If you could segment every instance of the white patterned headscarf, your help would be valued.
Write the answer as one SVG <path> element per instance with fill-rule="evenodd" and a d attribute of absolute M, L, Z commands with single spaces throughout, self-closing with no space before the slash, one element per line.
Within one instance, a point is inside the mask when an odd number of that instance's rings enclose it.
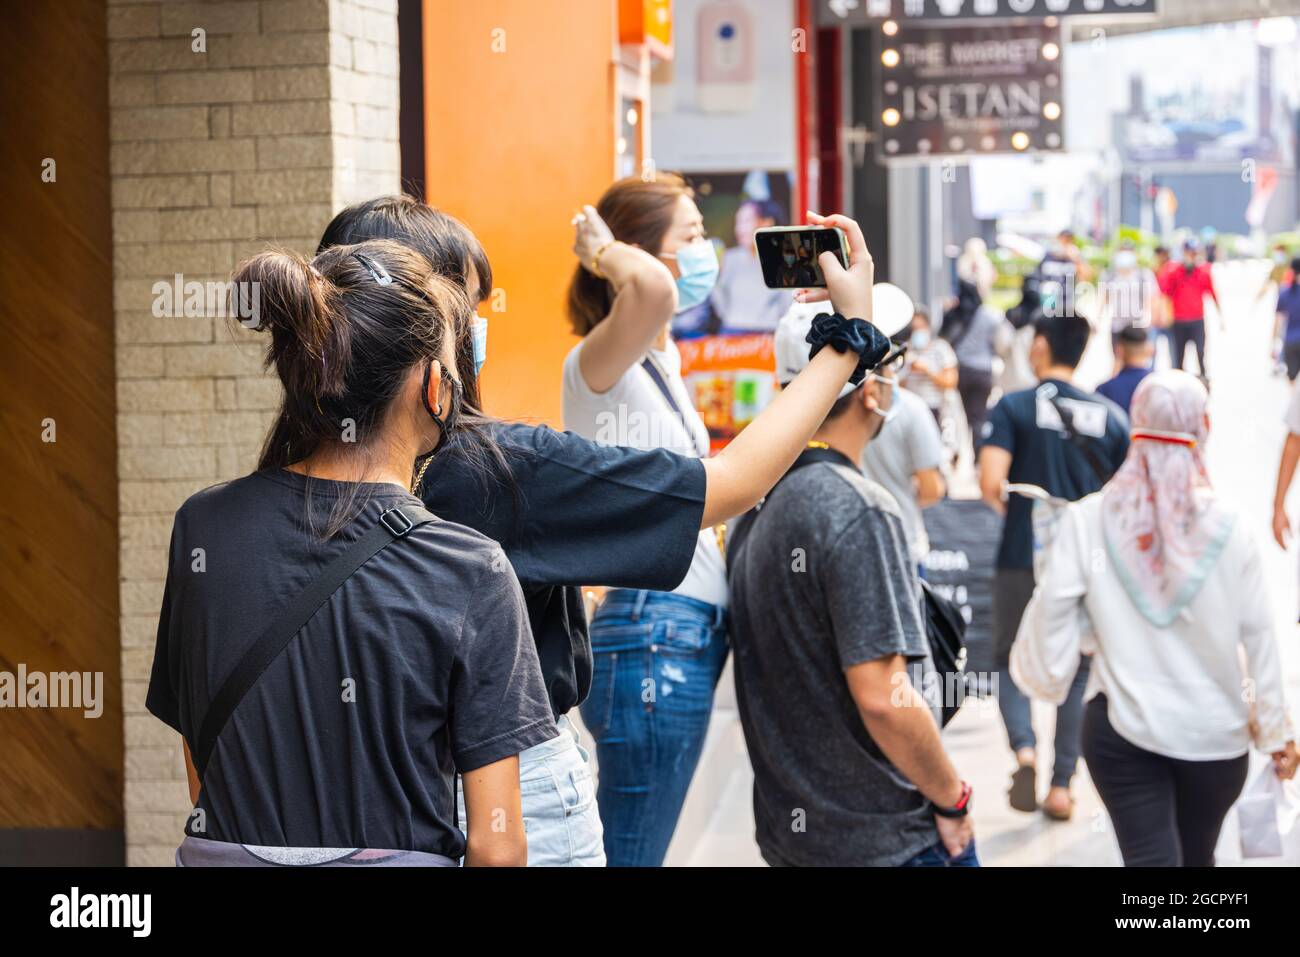
<path fill-rule="evenodd" d="M 1149 375 L 1138 386 L 1131 404 L 1132 441 L 1126 460 L 1103 489 L 1103 531 L 1108 554 L 1128 595 L 1145 618 L 1158 627 L 1167 627 L 1193 599 L 1215 565 L 1233 525 L 1233 514 L 1217 504 L 1204 464 L 1203 447 L 1208 431 L 1206 416 L 1207 391 L 1196 377 L 1176 369 Z"/>

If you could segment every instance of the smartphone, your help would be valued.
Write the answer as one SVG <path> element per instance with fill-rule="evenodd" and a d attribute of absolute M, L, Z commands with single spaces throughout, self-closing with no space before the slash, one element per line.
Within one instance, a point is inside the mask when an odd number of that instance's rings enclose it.
<path fill-rule="evenodd" d="M 845 234 L 837 227 L 797 226 L 759 228 L 754 233 L 755 247 L 766 285 L 770 288 L 791 289 L 826 287 L 825 279 L 818 261 L 820 255 L 827 251 L 835 253 L 843 267 L 848 269 L 848 249 Z"/>

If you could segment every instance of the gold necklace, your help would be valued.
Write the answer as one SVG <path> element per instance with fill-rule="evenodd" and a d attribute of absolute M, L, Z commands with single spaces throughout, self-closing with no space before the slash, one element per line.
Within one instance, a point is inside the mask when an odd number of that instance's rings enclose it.
<path fill-rule="evenodd" d="M 434 455 L 430 454 L 425 460 L 418 471 L 410 488 L 411 493 L 414 495 L 422 482 L 424 475 L 432 461 Z"/>
<path fill-rule="evenodd" d="M 826 442 L 818 440 L 812 440 L 807 443 L 807 448 L 814 449 L 821 449 L 826 450 L 830 449 L 830 445 Z"/>

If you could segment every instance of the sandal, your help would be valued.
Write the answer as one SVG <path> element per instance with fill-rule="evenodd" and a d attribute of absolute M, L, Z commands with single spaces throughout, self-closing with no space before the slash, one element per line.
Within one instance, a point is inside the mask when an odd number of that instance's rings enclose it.
<path fill-rule="evenodd" d="M 1026 764 L 1019 766 L 1012 776 L 1012 783 L 1008 792 L 1009 802 L 1012 809 L 1024 812 L 1034 812 L 1038 807 L 1036 796 L 1036 771 L 1033 765 Z"/>
<path fill-rule="evenodd" d="M 1061 822 L 1066 822 L 1071 819 L 1076 802 L 1075 796 L 1071 795 L 1068 804 L 1064 810 L 1044 804 L 1042 808 L 1044 814 L 1051 820 Z"/>

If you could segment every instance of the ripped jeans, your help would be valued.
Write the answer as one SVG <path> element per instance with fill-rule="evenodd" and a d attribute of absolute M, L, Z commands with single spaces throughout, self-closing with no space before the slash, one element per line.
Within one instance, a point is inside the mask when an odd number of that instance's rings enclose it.
<path fill-rule="evenodd" d="M 671 593 L 638 590 L 611 590 L 592 619 L 590 630 L 594 659 L 592 688 L 579 710 L 597 745 L 598 783 L 597 800 L 604 829 L 604 846 L 609 866 L 661 866 L 666 853 L 705 739 L 712 708 L 714 691 L 727 655 L 725 609 Z"/>

